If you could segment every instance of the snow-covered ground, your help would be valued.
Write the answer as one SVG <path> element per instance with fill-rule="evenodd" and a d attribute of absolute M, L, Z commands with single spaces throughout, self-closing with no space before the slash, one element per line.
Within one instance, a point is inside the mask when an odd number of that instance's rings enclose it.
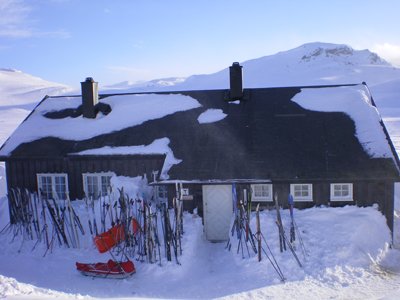
<path fill-rule="evenodd" d="M 275 222 L 276 214 L 274 210 L 261 212 L 261 230 L 287 281 L 282 283 L 267 258 L 263 254 L 263 260 L 259 263 L 255 254 L 250 250 L 250 257 L 244 247 L 244 259 L 241 252 L 237 253 L 235 245 L 229 252 L 225 247 L 227 243 L 211 243 L 205 240 L 201 218 L 194 214 L 184 213 L 183 253 L 180 259 L 181 265 L 163 259 L 160 265 L 134 260 L 137 273 L 123 280 L 83 277 L 75 268 L 75 261 L 86 262 L 105 261 L 110 258 L 110 254 L 99 254 L 91 240 L 90 235 L 86 235 L 82 243 L 82 249 L 55 248 L 43 258 L 46 248 L 45 244 L 41 243 L 33 250 L 35 241 L 25 241 L 23 245 L 20 234 L 11 244 L 12 234 L 0 235 L 0 297 L 15 298 L 73 298 L 84 299 L 92 297 L 97 298 L 157 298 L 200 299 L 225 297 L 229 298 L 284 299 L 395 299 L 400 296 L 400 251 L 388 248 L 390 236 L 384 216 L 373 207 L 361 208 L 347 206 L 342 208 L 319 207 L 293 212 L 308 254 L 303 256 L 301 250 L 296 251 L 304 268 L 300 268 L 290 251 L 279 253 L 278 231 Z M 290 223 L 289 210 L 282 210 L 282 216 L 287 231 Z M 6 206 L 2 200 L 0 209 L 2 220 Z M 83 202 L 74 204 L 78 212 L 83 210 Z M 253 213 L 250 225 L 255 233 L 255 219 Z"/>
<path fill-rule="evenodd" d="M 184 214 L 183 254 L 181 258 L 181 265 L 163 260 L 161 265 L 135 261 L 137 273 L 124 280 L 94 279 L 83 276 L 76 271 L 75 262 L 107 261 L 109 254 L 99 254 L 93 245 L 90 235 L 86 235 L 82 241 L 82 249 L 69 249 L 56 247 L 44 257 L 45 245 L 41 243 L 32 251 L 35 241 L 26 241 L 23 245 L 20 234 L 11 244 L 12 234 L 0 234 L 0 298 L 15 299 L 27 298 L 32 299 L 149 298 L 186 298 L 278 299 L 400 299 L 400 249 L 389 249 L 390 233 L 384 217 L 374 207 L 362 208 L 347 206 L 342 208 L 317 207 L 300 211 L 295 209 L 295 217 L 309 254 L 305 259 L 299 250 L 297 252 L 304 267 L 300 268 L 289 251 L 280 254 L 274 210 L 261 212 L 261 229 L 287 280 L 282 284 L 266 257 L 259 263 L 253 253 L 250 258 L 225 249 L 225 243 L 210 243 L 204 239 L 201 219 L 195 214 Z M 398 152 L 400 152 L 400 121 L 399 94 L 400 70 L 389 65 L 367 51 L 356 51 L 342 46 L 326 44 L 309 44 L 289 51 L 243 63 L 244 69 L 245 87 L 350 83 L 367 82 Z M 69 89 L 62 85 L 46 82 L 18 71 L 2 69 L 0 75 L 0 145 L 4 142 L 37 103 L 46 94 L 56 95 Z M 138 85 L 125 84 L 120 87 L 136 90 L 219 88 L 228 88 L 227 71 L 223 70 L 214 74 L 195 76 L 183 79 L 156 80 Z M 0 163 L 0 231 L 8 222 L 8 208 L 6 198 L 4 165 Z M 199 123 L 219 120 L 225 116 L 221 111 L 210 111 L 199 119 Z M 283 209 L 282 214 L 286 229 L 289 224 L 289 212 Z M 85 216 L 82 202 L 76 201 L 73 206 Z M 400 212 L 396 211 L 395 226 L 400 227 Z M 251 224 L 254 230 L 255 221 L 253 214 Z M 400 210 L 400 198 L 396 207 Z"/>

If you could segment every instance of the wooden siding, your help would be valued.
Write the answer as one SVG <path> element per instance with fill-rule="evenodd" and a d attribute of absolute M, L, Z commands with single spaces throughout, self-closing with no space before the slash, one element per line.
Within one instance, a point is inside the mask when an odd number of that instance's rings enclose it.
<path fill-rule="evenodd" d="M 37 191 L 36 173 L 67 173 L 71 199 L 81 199 L 83 195 L 83 184 L 82 173 L 113 172 L 117 175 L 134 177 L 146 174 L 147 178 L 151 180 L 153 171 L 161 171 L 165 155 L 149 155 L 145 156 L 81 156 L 72 157 L 61 159 L 14 159 L 6 161 L 7 188 L 26 188 L 31 191 Z M 379 209 L 386 217 L 389 228 L 393 231 L 394 185 L 394 180 L 361 180 L 335 179 L 334 181 L 310 180 L 304 180 L 300 181 L 279 181 L 273 182 L 273 193 L 278 195 L 278 199 L 281 206 L 286 209 L 288 208 L 287 198 L 290 191 L 290 183 L 311 183 L 313 188 L 313 202 L 295 202 L 295 207 L 301 209 L 322 205 L 334 207 L 349 205 L 356 205 L 361 207 L 370 206 L 377 204 Z M 330 201 L 330 184 L 337 182 L 353 183 L 353 201 Z M 185 210 L 193 211 L 196 207 L 199 214 L 202 215 L 202 201 L 201 184 L 185 184 L 190 190 L 190 194 L 194 196 L 193 200 L 185 200 L 184 205 Z M 243 199 L 243 189 L 250 189 L 249 184 L 237 184 L 237 194 L 239 199 Z M 175 194 L 175 185 L 169 185 L 168 192 L 168 197 L 170 204 Z M 274 202 L 260 202 L 264 209 L 274 209 Z"/>
<path fill-rule="evenodd" d="M 394 186 L 394 182 L 382 180 L 380 181 L 360 181 L 336 180 L 331 182 L 317 181 L 309 181 L 305 180 L 304 183 L 311 183 L 313 188 L 313 201 L 305 202 L 294 202 L 295 208 L 302 209 L 319 206 L 342 207 L 348 205 L 356 205 L 360 207 L 365 207 L 377 204 L 379 210 L 386 218 L 388 226 L 393 233 Z M 353 184 L 353 201 L 330 201 L 330 183 L 340 183 L 343 182 Z M 203 207 L 202 200 L 201 184 L 184 184 L 184 188 L 189 188 L 190 194 L 194 196 L 193 201 L 184 201 L 184 206 L 185 210 L 192 211 L 197 208 L 198 213 L 201 217 Z M 288 196 L 290 192 L 290 183 L 300 183 L 286 181 L 282 182 L 273 183 L 273 193 L 278 195 L 278 200 L 281 207 L 288 210 Z M 238 200 L 243 200 L 243 189 L 250 190 L 250 184 L 236 184 Z M 269 202 L 260 202 L 253 201 L 253 209 L 259 203 L 263 209 L 275 209 L 275 204 L 273 201 Z M 168 196 L 170 207 L 172 204 L 172 200 L 176 194 L 174 185 L 168 185 Z"/>
<path fill-rule="evenodd" d="M 146 175 L 149 180 L 152 180 L 152 171 L 161 171 L 165 159 L 165 155 L 145 155 L 141 157 L 137 156 L 120 156 L 106 156 L 74 157 L 59 159 L 50 159 L 46 158 L 32 159 L 14 159 L 6 161 L 7 183 L 8 188 L 26 188 L 32 192 L 37 191 L 37 179 L 36 174 L 41 173 L 66 173 L 68 176 L 68 183 L 71 199 L 79 199 L 83 198 L 83 182 L 82 173 L 114 172 L 118 176 L 126 176 L 133 177 Z"/>

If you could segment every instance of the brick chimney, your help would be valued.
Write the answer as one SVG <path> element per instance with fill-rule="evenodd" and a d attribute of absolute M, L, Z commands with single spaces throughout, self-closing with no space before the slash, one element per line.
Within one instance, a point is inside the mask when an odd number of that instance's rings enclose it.
<path fill-rule="evenodd" d="M 82 96 L 82 111 L 83 117 L 88 118 L 96 118 L 96 111 L 95 106 L 98 102 L 98 83 L 93 80 L 93 78 L 89 77 L 83 82 L 81 82 Z"/>
<path fill-rule="evenodd" d="M 243 90 L 242 71 L 242 67 L 238 62 L 234 62 L 229 68 L 230 72 L 230 88 L 229 99 L 230 101 L 239 100 L 243 98 Z"/>

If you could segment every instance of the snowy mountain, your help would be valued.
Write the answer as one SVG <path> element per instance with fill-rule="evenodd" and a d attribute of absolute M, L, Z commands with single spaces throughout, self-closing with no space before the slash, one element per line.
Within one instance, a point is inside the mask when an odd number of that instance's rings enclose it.
<path fill-rule="evenodd" d="M 171 77 L 169 78 L 160 79 L 150 80 L 152 81 L 134 82 L 126 81 L 118 83 L 111 85 L 105 86 L 103 90 L 122 90 L 133 89 L 136 91 L 142 91 L 153 90 L 151 91 L 157 90 L 168 87 L 172 87 L 178 85 L 186 80 L 186 78 L 182 77 Z"/>
<path fill-rule="evenodd" d="M 14 69 L 4 69 L 4 68 L 0 70 L 0 144 L 2 144 L 5 140 L 20 123 L 45 95 L 59 95 L 73 90 L 69 87 L 58 83 L 50 82 Z"/>
<path fill-rule="evenodd" d="M 374 53 L 367 50 L 354 50 L 350 46 L 325 43 L 309 43 L 294 49 L 255 59 L 242 62 L 245 88 L 288 86 L 333 84 L 358 83 L 365 81 L 369 86 L 373 86 L 395 80 L 400 80 L 400 69 L 394 67 Z M 227 68 L 212 74 L 191 76 L 185 79 L 181 78 L 172 78 L 155 80 L 137 85 L 118 85 L 122 88 L 128 88 L 132 91 L 169 90 L 212 89 L 228 88 L 228 65 Z"/>
<path fill-rule="evenodd" d="M 45 95 L 58 95 L 72 90 L 68 86 L 44 80 L 38 77 L 33 76 L 17 70 L 11 69 L 0 68 L 0 145 L 4 142 L 25 118 L 29 113 Z M 0 162 L 0 197 L 4 196 L 5 192 L 5 175 L 4 164 Z"/>
<path fill-rule="evenodd" d="M 37 77 L 12 69 L 4 69 L 0 69 L 0 107 L 21 106 L 31 107 L 36 104 L 46 95 L 58 95 L 66 92 L 70 90 L 68 86 L 57 83 L 47 81 Z"/>

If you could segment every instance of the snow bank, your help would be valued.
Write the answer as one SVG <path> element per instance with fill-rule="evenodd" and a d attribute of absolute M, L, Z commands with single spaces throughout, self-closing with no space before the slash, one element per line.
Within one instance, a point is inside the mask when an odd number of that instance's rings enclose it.
<path fill-rule="evenodd" d="M 304 108 L 310 110 L 328 112 L 344 112 L 354 120 L 356 129 L 356 135 L 367 153 L 374 157 L 393 157 L 390 147 L 381 127 L 380 123 L 381 119 L 376 107 L 372 106 L 369 93 L 363 84 L 352 87 L 336 87 L 333 92 L 331 88 L 305 88 L 301 89 L 301 93 L 295 95 L 292 100 Z"/>
<path fill-rule="evenodd" d="M 130 199 L 143 198 L 150 199 L 152 190 L 147 184 L 148 184 L 147 178 L 142 178 L 144 177 L 139 176 L 132 178 L 133 177 L 117 176 L 113 176 L 110 181 L 111 185 L 113 191 L 116 192 L 123 189 L 124 194 L 128 195 Z"/>
<path fill-rule="evenodd" d="M 376 263 L 386 262 L 390 265 L 398 265 L 398 255 L 387 247 L 390 237 L 390 233 L 383 215 L 373 207 L 362 208 L 348 206 L 341 208 L 322 207 L 293 211 L 309 256 L 303 257 L 298 249 L 296 251 L 305 268 L 300 268 L 289 251 L 279 253 L 279 237 L 275 222 L 276 214 L 274 210 L 261 212 L 261 230 L 287 280 L 285 284 L 281 283 L 270 263 L 263 253 L 263 259 L 260 263 L 251 249 L 249 255 L 244 247 L 244 258 L 233 249 L 229 252 L 225 247 L 226 243 L 211 243 L 205 240 L 201 218 L 194 214 L 184 214 L 184 233 L 182 241 L 183 253 L 180 257 L 181 265 L 163 260 L 161 266 L 134 260 L 137 271 L 133 276 L 123 280 L 107 280 L 84 277 L 75 270 L 75 261 L 90 262 L 108 260 L 109 254 L 99 254 L 90 243 L 82 249 L 56 248 L 43 259 L 44 245 L 40 244 L 32 251 L 34 241 L 27 240 L 22 246 L 19 238 L 10 244 L 11 236 L 0 236 L 0 297 L 19 296 L 38 297 L 52 295 L 64 298 L 141 298 L 198 299 L 224 297 L 232 299 L 254 298 L 263 299 L 326 299 L 330 298 L 349 299 L 372 299 L 388 297 L 399 294 L 400 276 L 393 274 L 389 277 L 384 269 L 377 272 Z M 290 216 L 288 210 L 281 210 L 282 217 L 286 232 L 289 232 Z M 129 183 L 137 187 L 141 178 L 132 179 L 118 178 L 119 184 Z M 255 233 L 255 218 L 253 213 L 251 219 L 251 228 Z M 87 221 L 82 218 L 82 223 L 87 230 Z M 78 201 L 73 204 L 84 205 Z M 82 216 L 85 210 L 82 206 Z"/>
<path fill-rule="evenodd" d="M 209 109 L 199 115 L 198 119 L 197 119 L 200 124 L 211 123 L 219 121 L 223 119 L 227 116 L 221 109 Z"/>
<path fill-rule="evenodd" d="M 108 146 L 100 148 L 87 150 L 74 154 L 83 155 L 124 155 L 131 154 L 129 155 L 140 154 L 166 154 L 166 157 L 160 177 L 162 179 L 169 179 L 168 172 L 172 166 L 181 162 L 182 160 L 177 159 L 174 155 L 172 150 L 169 146 L 170 140 L 166 138 L 157 139 L 148 145 L 131 146 L 115 147 L 110 147 Z"/>
<path fill-rule="evenodd" d="M 96 119 L 90 119 L 81 117 L 73 118 L 51 119 L 44 116 L 47 112 L 52 112 L 70 108 L 77 108 L 81 103 L 81 97 L 50 98 L 41 103 L 35 110 L 29 119 L 22 123 L 18 128 L 2 150 L 0 154 L 9 155 L 20 143 L 33 141 L 45 137 L 57 137 L 66 140 L 82 140 L 141 124 L 146 121 L 161 118 L 179 111 L 185 111 L 201 106 L 197 100 L 188 96 L 172 94 L 165 95 L 145 94 L 139 95 L 124 95 L 108 97 L 100 101 L 110 105 L 112 110 L 108 115 L 98 114 Z"/>
<path fill-rule="evenodd" d="M 0 232 L 9 222 L 9 211 L 8 200 L 6 196 L 4 195 L 5 196 L 0 196 Z"/>

